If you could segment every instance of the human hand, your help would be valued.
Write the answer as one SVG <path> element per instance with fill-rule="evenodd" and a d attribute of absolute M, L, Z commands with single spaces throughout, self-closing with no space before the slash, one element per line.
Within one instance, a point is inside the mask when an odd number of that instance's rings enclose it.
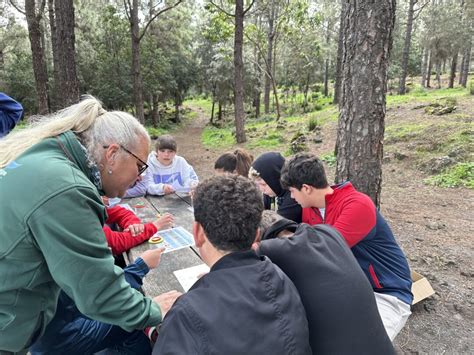
<path fill-rule="evenodd" d="M 174 225 L 174 217 L 173 215 L 169 213 L 166 213 L 153 223 L 158 230 L 164 229 L 168 229 L 173 227 Z"/>
<path fill-rule="evenodd" d="M 103 203 L 105 206 L 109 206 L 109 198 L 107 196 L 103 196 L 101 197 L 103 202 Z"/>
<path fill-rule="evenodd" d="M 157 249 L 151 249 L 146 251 L 142 254 L 140 256 L 144 261 L 147 265 L 149 269 L 153 269 L 157 267 L 159 265 L 161 257 L 161 254 L 164 252 L 165 248 L 159 248 Z"/>
<path fill-rule="evenodd" d="M 163 190 L 165 194 L 170 194 L 174 192 L 175 191 L 173 187 L 171 185 L 165 184 L 163 186 Z"/>
<path fill-rule="evenodd" d="M 125 230 L 124 228 L 124 232 L 130 232 L 133 237 L 134 237 L 144 232 L 144 225 L 142 224 L 131 224 L 133 225 L 129 225 Z"/>
<path fill-rule="evenodd" d="M 163 319 L 178 297 L 182 295 L 182 293 L 175 290 L 174 290 L 162 294 L 153 298 L 153 301 L 158 304 L 161 310 L 162 315 L 162 319 Z"/>

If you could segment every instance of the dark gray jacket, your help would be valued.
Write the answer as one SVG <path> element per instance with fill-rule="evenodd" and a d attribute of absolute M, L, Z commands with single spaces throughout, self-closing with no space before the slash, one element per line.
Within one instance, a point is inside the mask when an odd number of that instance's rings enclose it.
<path fill-rule="evenodd" d="M 394 349 L 380 318 L 372 288 L 352 253 L 339 233 L 331 227 L 325 225 L 311 226 L 302 223 L 291 238 L 263 240 L 260 246 L 259 253 L 267 256 L 287 274 L 298 290 L 307 314 L 311 347 L 314 354 L 362 354 L 367 355 L 394 354 Z"/>
<path fill-rule="evenodd" d="M 203 276 L 188 292 L 179 298 L 164 319 L 154 350 L 152 354 L 260 354 L 311 354 L 308 338 L 307 321 L 300 298 L 293 284 L 281 270 L 264 257 L 258 257 L 253 251 L 229 253 L 218 261 L 207 275 Z"/>

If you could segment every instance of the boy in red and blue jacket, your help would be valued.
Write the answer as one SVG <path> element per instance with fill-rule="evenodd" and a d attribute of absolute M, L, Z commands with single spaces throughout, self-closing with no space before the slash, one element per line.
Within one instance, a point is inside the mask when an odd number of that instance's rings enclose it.
<path fill-rule="evenodd" d="M 392 341 L 403 327 L 411 313 L 410 308 L 413 298 L 411 291 L 411 273 L 405 255 L 397 243 L 389 226 L 372 201 L 369 196 L 355 190 L 350 182 L 345 182 L 333 186 L 329 186 L 321 160 L 311 154 L 302 153 L 295 156 L 286 162 L 281 172 L 281 182 L 283 187 L 289 189 L 291 195 L 303 208 L 302 221 L 311 225 L 326 223 L 332 226 L 338 230 L 344 238 L 370 282 L 374 290 L 378 308 L 389 337 Z"/>

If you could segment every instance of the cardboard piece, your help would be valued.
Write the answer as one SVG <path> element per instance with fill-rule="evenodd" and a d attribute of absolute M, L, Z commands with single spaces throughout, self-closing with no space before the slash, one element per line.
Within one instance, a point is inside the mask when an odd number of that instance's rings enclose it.
<path fill-rule="evenodd" d="M 412 281 L 413 281 L 411 290 L 414 297 L 412 304 L 413 305 L 426 298 L 429 297 L 435 293 L 428 280 L 422 275 L 412 270 L 411 273 Z"/>

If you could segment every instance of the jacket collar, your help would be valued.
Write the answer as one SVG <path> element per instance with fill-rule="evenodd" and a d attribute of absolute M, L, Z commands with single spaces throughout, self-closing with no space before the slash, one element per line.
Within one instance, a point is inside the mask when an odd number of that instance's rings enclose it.
<path fill-rule="evenodd" d="M 100 194 L 103 195 L 101 179 L 99 170 L 97 166 L 90 158 L 85 147 L 80 143 L 76 135 L 72 131 L 68 131 L 57 136 L 56 139 L 60 148 L 64 153 L 68 159 L 80 169 L 97 188 Z"/>
<path fill-rule="evenodd" d="M 247 251 L 243 251 L 233 252 L 224 256 L 215 263 L 211 268 L 211 272 L 223 269 L 226 269 L 245 265 L 249 265 L 254 264 L 260 260 L 264 259 L 263 257 L 259 257 L 252 249 Z"/>
<path fill-rule="evenodd" d="M 325 199 L 326 207 L 331 203 L 337 201 L 341 196 L 340 192 L 344 190 L 346 192 L 354 190 L 354 188 L 351 182 L 349 181 L 345 181 L 339 184 L 333 185 L 330 187 L 334 190 L 332 194 L 325 195 Z"/>

